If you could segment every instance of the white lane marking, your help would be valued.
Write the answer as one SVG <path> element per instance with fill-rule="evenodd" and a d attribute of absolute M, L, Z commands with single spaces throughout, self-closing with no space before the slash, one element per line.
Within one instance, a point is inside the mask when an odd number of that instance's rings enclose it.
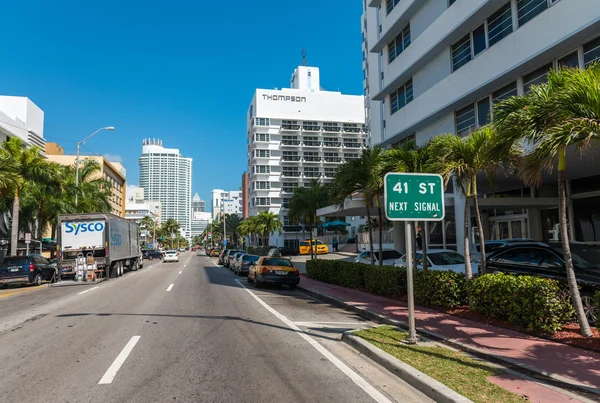
<path fill-rule="evenodd" d="M 169 285 L 169 286 L 166 290 L 167 292 L 171 291 L 174 286 L 174 284 L 173 284 Z"/>
<path fill-rule="evenodd" d="M 95 286 L 95 287 L 88 289 L 84 291 L 78 293 L 79 295 L 84 294 L 88 292 L 98 288 L 100 286 Z"/>
<path fill-rule="evenodd" d="M 322 326 L 333 325 L 362 325 L 369 324 L 366 322 L 305 322 L 299 321 L 301 322 L 293 322 L 295 325 L 300 326 L 319 326 L 324 325 Z"/>
<path fill-rule="evenodd" d="M 98 383 L 99 384 L 110 384 L 114 379 L 117 373 L 133 349 L 139 340 L 141 336 L 133 336 L 120 353 L 112 364 L 105 373 Z"/>
<path fill-rule="evenodd" d="M 185 268 L 186 266 L 187 265 L 182 266 Z"/>
<path fill-rule="evenodd" d="M 244 285 L 243 283 L 236 279 L 236 282 L 244 289 L 258 302 L 268 311 L 289 327 L 306 341 L 331 362 L 378 403 L 393 403 L 363 378 L 315 340 L 303 332 L 302 330 L 286 317 L 270 306 Z"/>
<path fill-rule="evenodd" d="M 180 270 L 178 274 L 182 274 L 182 270 L 181 272 Z"/>

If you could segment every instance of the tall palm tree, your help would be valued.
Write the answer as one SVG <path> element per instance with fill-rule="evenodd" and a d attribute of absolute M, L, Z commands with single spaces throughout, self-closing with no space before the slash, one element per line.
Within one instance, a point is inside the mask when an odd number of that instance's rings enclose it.
<path fill-rule="evenodd" d="M 178 232 L 181 226 L 180 225 L 175 219 L 169 218 L 162 226 L 163 230 L 167 235 L 165 236 L 169 237 L 170 241 L 171 248 L 173 248 L 173 244 L 178 235 Z M 172 235 L 175 234 L 175 236 Z"/>
<path fill-rule="evenodd" d="M 156 228 L 157 224 L 154 218 L 149 215 L 144 216 L 140 221 L 140 226 L 144 228 L 147 232 L 152 233 Z M 154 237 L 152 239 L 154 244 L 155 239 L 154 238 Z"/>
<path fill-rule="evenodd" d="M 314 258 L 313 247 L 313 228 L 316 228 L 319 222 L 317 215 L 317 210 L 327 205 L 329 201 L 329 191 L 327 187 L 316 180 L 312 179 L 308 188 L 302 187 L 295 188 L 293 195 L 290 200 L 288 216 L 292 221 L 305 223 L 309 228 L 311 259 Z"/>
<path fill-rule="evenodd" d="M 467 277 L 472 278 L 472 269 L 470 255 L 469 226 L 469 200 L 473 200 L 480 244 L 481 258 L 480 269 L 481 273 L 485 273 L 485 246 L 483 229 L 480 210 L 478 201 L 477 176 L 480 172 L 485 172 L 488 179 L 493 180 L 497 173 L 499 166 L 503 164 L 508 173 L 516 163 L 520 155 L 520 148 L 514 144 L 504 148 L 504 153 L 497 152 L 497 146 L 500 142 L 496 130 L 491 126 L 484 126 L 464 137 L 454 134 L 446 134 L 435 137 L 430 144 L 431 152 L 434 160 L 433 167 L 444 177 L 446 182 L 452 177 L 454 185 L 465 195 L 464 237 L 465 249 L 465 265 Z"/>
<path fill-rule="evenodd" d="M 75 165 L 65 167 L 65 176 L 68 186 L 67 194 L 69 203 L 73 203 L 71 209 L 78 213 L 105 212 L 110 212 L 112 209 L 110 201 L 112 196 L 111 184 L 101 176 L 101 166 L 94 160 L 84 160 L 80 162 L 79 175 L 79 184 L 75 187 L 76 169 Z M 78 193 L 78 203 L 75 207 L 75 193 Z"/>
<path fill-rule="evenodd" d="M 26 181 L 48 181 L 52 179 L 48 170 L 48 162 L 40 156 L 40 147 L 24 148 L 23 142 L 18 137 L 13 137 L 3 143 L 1 151 L 5 159 L 9 157 L 12 161 L 8 165 L 12 166 L 16 173 L 11 175 L 13 179 L 12 190 L 13 202 L 11 220 L 11 246 L 10 255 L 16 255 L 18 243 L 20 203 L 21 191 Z"/>
<path fill-rule="evenodd" d="M 386 173 L 393 172 L 418 173 L 427 173 L 432 172 L 432 165 L 430 157 L 430 150 L 429 145 L 418 147 L 414 141 L 408 141 L 397 147 L 387 150 L 383 154 L 381 160 L 379 177 L 384 177 Z M 427 238 L 425 232 L 425 227 L 421 225 L 422 250 L 423 258 L 423 269 L 428 270 L 427 249 Z"/>
<path fill-rule="evenodd" d="M 4 190 L 12 189 L 17 185 L 19 176 L 18 169 L 18 165 L 16 159 L 12 158 L 12 156 L 4 152 L 0 152 L 0 192 Z"/>
<path fill-rule="evenodd" d="M 230 236 L 235 248 L 237 248 L 240 234 L 239 235 L 239 230 L 240 224 L 244 221 L 236 214 L 227 214 L 225 219 L 227 232 Z"/>
<path fill-rule="evenodd" d="M 565 186 L 567 163 L 567 148 L 571 147 L 576 152 L 582 155 L 592 147 L 597 146 L 600 137 L 600 64 L 596 64 L 584 70 L 565 68 L 557 72 L 549 72 L 548 83 L 532 87 L 530 92 L 520 97 L 514 97 L 503 102 L 494 109 L 494 124 L 503 137 L 504 145 L 522 141 L 527 149 L 520 175 L 526 184 L 536 186 L 541 185 L 541 175 L 543 171 L 551 172 L 557 162 L 559 230 L 562 246 L 569 289 L 582 334 L 586 337 L 592 336 L 584 306 L 577 284 L 569 242 L 569 235 L 567 227 L 567 204 Z M 592 303 L 586 295 L 585 304 Z"/>
<path fill-rule="evenodd" d="M 269 237 L 274 233 L 283 229 L 283 225 L 278 215 L 269 211 L 262 211 L 257 215 L 255 216 L 257 232 L 263 236 L 263 240 L 264 246 L 268 246 L 270 242 Z"/>
<path fill-rule="evenodd" d="M 380 162 L 382 151 L 378 146 L 374 148 L 364 150 L 360 158 L 347 161 L 340 166 L 336 174 L 333 185 L 333 200 L 336 205 L 343 206 L 345 200 L 358 192 L 363 195 L 367 212 L 367 223 L 371 223 L 371 209 L 379 200 L 377 189 L 383 187 L 383 178 L 379 178 L 376 174 Z M 368 226 L 371 255 L 371 264 L 374 265 L 374 255 L 373 234 L 372 225 Z M 380 232 L 380 251 L 382 250 L 382 229 Z M 380 263 L 383 260 L 380 252 Z"/>

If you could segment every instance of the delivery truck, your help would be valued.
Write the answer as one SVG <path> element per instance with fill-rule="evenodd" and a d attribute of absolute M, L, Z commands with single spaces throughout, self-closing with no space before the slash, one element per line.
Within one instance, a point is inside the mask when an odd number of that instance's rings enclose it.
<path fill-rule="evenodd" d="M 134 222 L 109 213 L 93 213 L 89 214 L 72 214 L 58 215 L 58 247 L 59 257 L 58 270 L 61 279 L 72 277 L 77 280 L 78 266 L 84 259 L 86 264 L 93 265 L 95 273 L 100 278 L 120 277 L 126 269 L 137 270 L 143 267 L 140 239 L 140 232 L 138 224 Z"/>

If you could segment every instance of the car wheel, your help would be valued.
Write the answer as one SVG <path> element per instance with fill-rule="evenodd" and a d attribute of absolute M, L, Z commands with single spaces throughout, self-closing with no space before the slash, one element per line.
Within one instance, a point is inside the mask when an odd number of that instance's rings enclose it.
<path fill-rule="evenodd" d="M 254 288 L 259 288 L 260 286 L 259 281 L 257 277 L 256 275 L 253 282 Z"/>
<path fill-rule="evenodd" d="M 152 260 L 154 259 L 153 256 L 149 256 L 148 259 L 149 260 L 153 261 Z"/>
<path fill-rule="evenodd" d="M 288 286 L 290 290 L 295 290 L 297 286 L 296 284 L 289 284 Z"/>
<path fill-rule="evenodd" d="M 249 275 L 247 277 L 247 283 L 252 283 L 253 282 Z"/>
<path fill-rule="evenodd" d="M 37 274 L 34 280 L 33 284 L 36 286 L 40 286 L 42 283 L 42 278 L 40 274 Z"/>
<path fill-rule="evenodd" d="M 590 295 L 581 295 L 582 304 L 584 309 L 584 312 L 589 321 L 593 324 L 597 323 L 598 315 L 598 310 L 599 308 L 596 303 L 594 296 Z"/>

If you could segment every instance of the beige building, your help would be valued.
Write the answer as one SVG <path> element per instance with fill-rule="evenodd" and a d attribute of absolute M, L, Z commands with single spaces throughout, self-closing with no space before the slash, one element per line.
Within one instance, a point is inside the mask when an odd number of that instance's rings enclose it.
<path fill-rule="evenodd" d="M 125 218 L 126 190 L 126 172 L 123 166 L 119 163 L 114 163 L 107 161 L 103 156 L 80 156 L 80 160 L 86 160 L 93 159 L 100 165 L 103 178 L 111 184 L 112 190 L 111 204 L 112 206 L 112 213 L 121 217 Z M 48 160 L 64 165 L 74 165 L 76 160 L 76 155 L 64 155 L 64 149 L 55 143 L 48 143 L 46 150 Z M 54 154 L 51 152 L 58 152 L 58 154 Z"/>

